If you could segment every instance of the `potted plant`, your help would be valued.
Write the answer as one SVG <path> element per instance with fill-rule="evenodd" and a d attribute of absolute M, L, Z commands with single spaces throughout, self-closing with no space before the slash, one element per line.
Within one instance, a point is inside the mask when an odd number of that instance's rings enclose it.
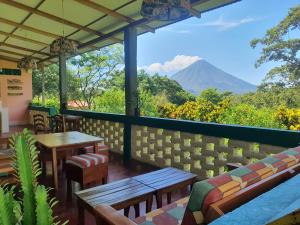
<path fill-rule="evenodd" d="M 38 159 L 38 152 L 35 145 L 35 141 L 31 133 L 26 129 L 21 133 L 15 134 L 10 140 L 10 146 L 13 150 L 13 165 L 15 172 L 15 176 L 18 181 L 20 192 L 17 197 L 15 193 L 16 187 L 14 186 L 10 187 L 7 185 L 0 187 L 0 224 L 3 225 L 54 225 L 61 224 L 61 222 L 57 222 L 55 216 L 54 218 L 52 208 L 57 202 L 54 198 L 50 199 L 49 196 L 49 189 L 42 185 L 39 185 L 36 178 L 41 174 L 41 170 Z"/>

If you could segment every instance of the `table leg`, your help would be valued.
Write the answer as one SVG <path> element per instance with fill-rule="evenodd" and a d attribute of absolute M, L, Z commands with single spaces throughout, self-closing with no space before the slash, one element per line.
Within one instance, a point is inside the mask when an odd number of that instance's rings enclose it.
<path fill-rule="evenodd" d="M 85 223 L 84 207 L 82 206 L 80 201 L 77 201 L 78 213 L 78 225 L 84 225 Z"/>
<path fill-rule="evenodd" d="M 56 148 L 53 148 L 52 151 L 52 170 L 54 182 L 54 187 L 56 192 L 58 189 L 58 177 L 57 162 L 57 155 Z"/>
<path fill-rule="evenodd" d="M 172 193 L 173 192 L 168 192 L 167 195 L 167 203 L 170 204 L 171 203 Z"/>
<path fill-rule="evenodd" d="M 140 210 L 139 203 L 138 203 L 134 205 L 135 211 L 135 217 L 139 217 L 140 215 Z"/>
<path fill-rule="evenodd" d="M 150 198 L 146 200 L 146 213 L 149 213 L 152 209 L 153 197 L 152 194 Z"/>
<path fill-rule="evenodd" d="M 93 153 L 97 153 L 98 143 L 96 143 L 94 144 Z"/>
<path fill-rule="evenodd" d="M 124 209 L 124 214 L 127 218 L 129 215 L 130 206 L 125 208 Z"/>
<path fill-rule="evenodd" d="M 159 191 L 156 195 L 157 208 L 161 208 L 162 206 L 162 195 Z"/>

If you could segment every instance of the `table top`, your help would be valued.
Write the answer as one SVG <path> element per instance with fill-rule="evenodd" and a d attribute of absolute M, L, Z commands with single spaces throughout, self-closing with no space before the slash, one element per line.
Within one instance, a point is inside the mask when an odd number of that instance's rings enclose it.
<path fill-rule="evenodd" d="M 166 168 L 162 169 L 152 172 L 133 177 L 132 179 L 133 179 L 142 183 L 156 190 L 158 190 L 166 188 L 186 181 L 196 179 L 197 175 L 192 173 L 191 173 L 171 167 Z"/>
<path fill-rule="evenodd" d="M 163 169 L 159 170 L 134 177 L 121 180 L 104 185 L 99 186 L 81 191 L 75 193 L 76 196 L 85 203 L 92 207 L 101 204 L 106 204 L 115 207 L 119 204 L 123 203 L 130 200 L 147 194 L 154 194 L 158 190 L 183 182 L 194 179 L 198 176 L 197 175 L 174 168 L 170 167 Z"/>
<path fill-rule="evenodd" d="M 105 204 L 109 205 L 113 207 L 117 207 L 117 205 L 138 197 L 143 196 L 147 194 L 154 194 L 155 190 L 131 178 L 127 178 L 122 180 L 99 186 L 81 191 L 75 193 L 77 197 L 89 205 L 93 207 L 100 204 Z"/>
<path fill-rule="evenodd" d="M 39 143 L 43 145 L 48 148 L 69 147 L 67 146 L 78 145 L 88 143 L 94 143 L 99 142 L 104 140 L 102 138 L 93 136 L 78 132 L 79 131 L 72 131 L 70 132 L 57 133 L 41 134 L 35 135 L 33 136 L 36 140 Z"/>

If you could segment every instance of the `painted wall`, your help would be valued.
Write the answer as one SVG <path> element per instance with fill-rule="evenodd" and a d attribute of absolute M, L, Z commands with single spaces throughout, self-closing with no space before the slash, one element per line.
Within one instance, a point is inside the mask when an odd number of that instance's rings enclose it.
<path fill-rule="evenodd" d="M 28 72 L 22 69 L 21 76 L 14 76 L 10 75 L 8 76 L 4 75 L 0 75 L 0 84 L 1 92 L 0 90 L 1 95 L 0 99 L 2 102 L 2 106 L 8 108 L 9 120 L 9 126 L 16 125 L 21 125 L 28 124 L 29 121 L 28 104 L 32 99 L 32 76 L 31 72 Z M 17 91 L 23 93 L 23 95 L 17 96 L 9 96 L 8 93 L 10 92 L 7 87 L 8 85 L 7 79 L 20 79 L 22 83 L 22 91 Z M 0 59 L 0 69 L 3 68 L 16 69 L 17 67 L 15 62 L 6 61 Z"/>

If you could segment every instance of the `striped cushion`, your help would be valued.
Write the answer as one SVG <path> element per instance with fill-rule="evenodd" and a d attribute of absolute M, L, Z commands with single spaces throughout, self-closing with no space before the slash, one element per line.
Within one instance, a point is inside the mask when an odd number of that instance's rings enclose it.
<path fill-rule="evenodd" d="M 96 148 L 96 152 L 104 151 L 108 151 L 109 149 L 109 147 L 103 143 L 98 143 Z M 82 148 L 87 152 L 93 152 L 94 150 L 94 146 L 89 146 Z"/>
<path fill-rule="evenodd" d="M 67 161 L 68 164 L 72 164 L 78 166 L 82 168 L 90 167 L 105 163 L 109 162 L 108 161 L 108 157 L 103 155 L 91 153 L 86 153 L 88 154 L 82 154 L 77 156 L 73 156 L 69 159 Z"/>

